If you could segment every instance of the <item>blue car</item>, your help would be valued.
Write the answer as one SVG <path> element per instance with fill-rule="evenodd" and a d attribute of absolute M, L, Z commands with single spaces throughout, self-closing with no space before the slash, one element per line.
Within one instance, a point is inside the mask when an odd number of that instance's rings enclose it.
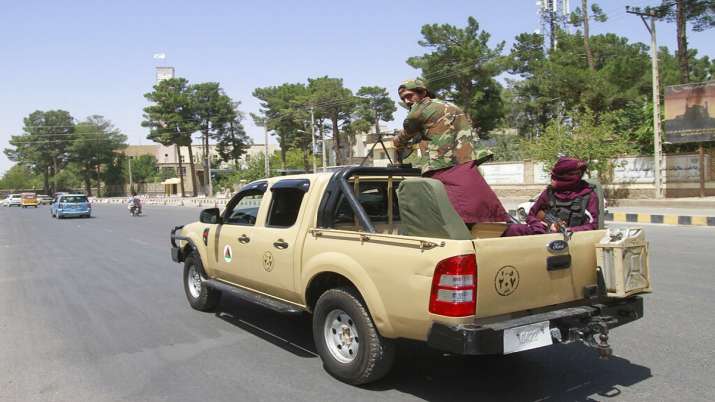
<path fill-rule="evenodd" d="M 54 199 L 51 205 L 50 211 L 52 216 L 61 219 L 67 217 L 91 217 L 91 204 L 85 195 L 79 194 L 61 194 Z"/>

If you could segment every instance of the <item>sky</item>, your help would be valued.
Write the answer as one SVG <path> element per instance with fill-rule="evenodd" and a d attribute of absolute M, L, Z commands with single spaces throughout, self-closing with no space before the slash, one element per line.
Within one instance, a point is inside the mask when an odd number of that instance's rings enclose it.
<path fill-rule="evenodd" d="M 419 45 L 421 27 L 426 24 L 444 23 L 465 27 L 469 16 L 474 16 L 482 28 L 492 35 L 491 45 L 505 40 L 508 50 L 515 36 L 522 32 L 533 32 L 539 28 L 536 0 L 456 0 L 399 2 L 388 0 L 340 1 L 333 0 L 293 1 L 144 0 L 102 1 L 72 0 L 5 0 L 0 11 L 0 148 L 7 148 L 10 136 L 22 133 L 23 118 L 36 110 L 67 109 L 78 121 L 96 113 L 108 119 L 127 136 L 129 144 L 149 144 L 147 129 L 141 127 L 142 109 L 149 104 L 143 95 L 151 91 L 157 66 L 173 66 L 177 75 L 192 82 L 218 82 L 229 96 L 240 103 L 242 112 L 258 112 L 258 102 L 251 94 L 255 88 L 291 82 L 307 82 L 307 78 L 326 76 L 343 78 L 345 86 L 355 91 L 362 86 L 383 86 L 397 100 L 396 87 L 402 81 L 420 74 L 405 63 L 408 57 L 424 54 L 427 50 Z M 599 0 L 599 4 L 609 17 L 607 23 L 592 23 L 591 34 L 613 32 L 635 42 L 650 43 L 650 36 L 639 18 L 625 13 L 625 5 L 638 6 L 659 4 L 659 0 Z M 698 49 L 700 55 L 715 57 L 714 33 L 688 31 L 689 47 Z M 658 45 L 675 49 L 675 24 L 658 23 Z M 258 143 L 263 143 L 263 131 L 248 119 L 243 122 L 248 134 Z M 0 153 L 0 175 L 14 164 Z M 386 124 L 391 128 L 399 127 L 405 112 L 398 112 L 394 121 Z M 166 53 L 166 60 L 153 59 L 154 53 Z"/>

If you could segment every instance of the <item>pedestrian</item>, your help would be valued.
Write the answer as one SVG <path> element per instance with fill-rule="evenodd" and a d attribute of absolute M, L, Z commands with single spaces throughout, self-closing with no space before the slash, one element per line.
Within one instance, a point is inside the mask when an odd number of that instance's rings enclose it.
<path fill-rule="evenodd" d="M 484 160 L 488 154 L 484 151 L 478 152 L 475 147 L 477 139 L 473 132 L 470 119 L 460 108 L 452 103 L 435 98 L 421 79 L 404 81 L 398 88 L 398 95 L 409 112 L 403 123 L 403 131 L 392 140 L 398 151 L 408 146 L 410 142 L 416 138 L 420 140 L 418 162 L 421 166 L 423 176 L 437 179 L 444 184 L 449 199 L 454 208 L 468 227 L 481 222 L 502 222 L 509 221 L 508 215 L 498 198 L 477 169 L 478 160 Z"/>

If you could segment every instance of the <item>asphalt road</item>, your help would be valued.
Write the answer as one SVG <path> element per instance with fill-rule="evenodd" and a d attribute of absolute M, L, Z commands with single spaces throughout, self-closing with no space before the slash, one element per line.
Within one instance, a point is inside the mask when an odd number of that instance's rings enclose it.
<path fill-rule="evenodd" d="M 0 208 L 0 401 L 305 401 L 426 400 L 434 401 L 489 400 L 531 401 L 538 400 L 690 401 L 713 400 L 715 311 L 715 228 L 699 227 L 647 226 L 656 293 L 646 297 L 645 318 L 610 333 L 616 357 L 606 361 L 599 360 L 595 352 L 581 345 L 558 345 L 502 357 L 468 358 L 444 355 L 420 345 L 400 343 L 397 364 L 385 380 L 361 389 L 338 382 L 324 372 L 312 341 L 309 316 L 283 316 L 230 297 L 223 298 L 218 313 L 202 313 L 189 308 L 181 284 L 181 266 L 170 261 L 168 237 L 170 227 L 197 219 L 198 208 L 146 207 L 145 216 L 132 219 L 122 206 L 98 205 L 93 219 L 51 220 L 47 206 L 36 209 Z"/>

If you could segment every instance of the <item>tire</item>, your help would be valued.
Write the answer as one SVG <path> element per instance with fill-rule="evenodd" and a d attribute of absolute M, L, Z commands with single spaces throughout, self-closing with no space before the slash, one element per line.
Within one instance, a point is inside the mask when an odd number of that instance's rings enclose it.
<path fill-rule="evenodd" d="M 364 384 L 379 380 L 389 372 L 394 362 L 395 352 L 394 342 L 381 336 L 378 332 L 363 302 L 353 288 L 336 288 L 327 291 L 321 295 L 316 304 L 313 315 L 313 336 L 317 351 L 321 357 L 325 370 L 339 380 L 354 385 Z"/>
<path fill-rule="evenodd" d="M 191 307 L 197 310 L 206 312 L 214 310 L 218 303 L 221 295 L 220 291 L 208 287 L 204 282 L 206 278 L 203 277 L 203 269 L 200 257 L 195 251 L 185 258 L 183 277 L 183 281 L 185 293 Z M 193 282 L 198 280 L 199 284 Z"/>

